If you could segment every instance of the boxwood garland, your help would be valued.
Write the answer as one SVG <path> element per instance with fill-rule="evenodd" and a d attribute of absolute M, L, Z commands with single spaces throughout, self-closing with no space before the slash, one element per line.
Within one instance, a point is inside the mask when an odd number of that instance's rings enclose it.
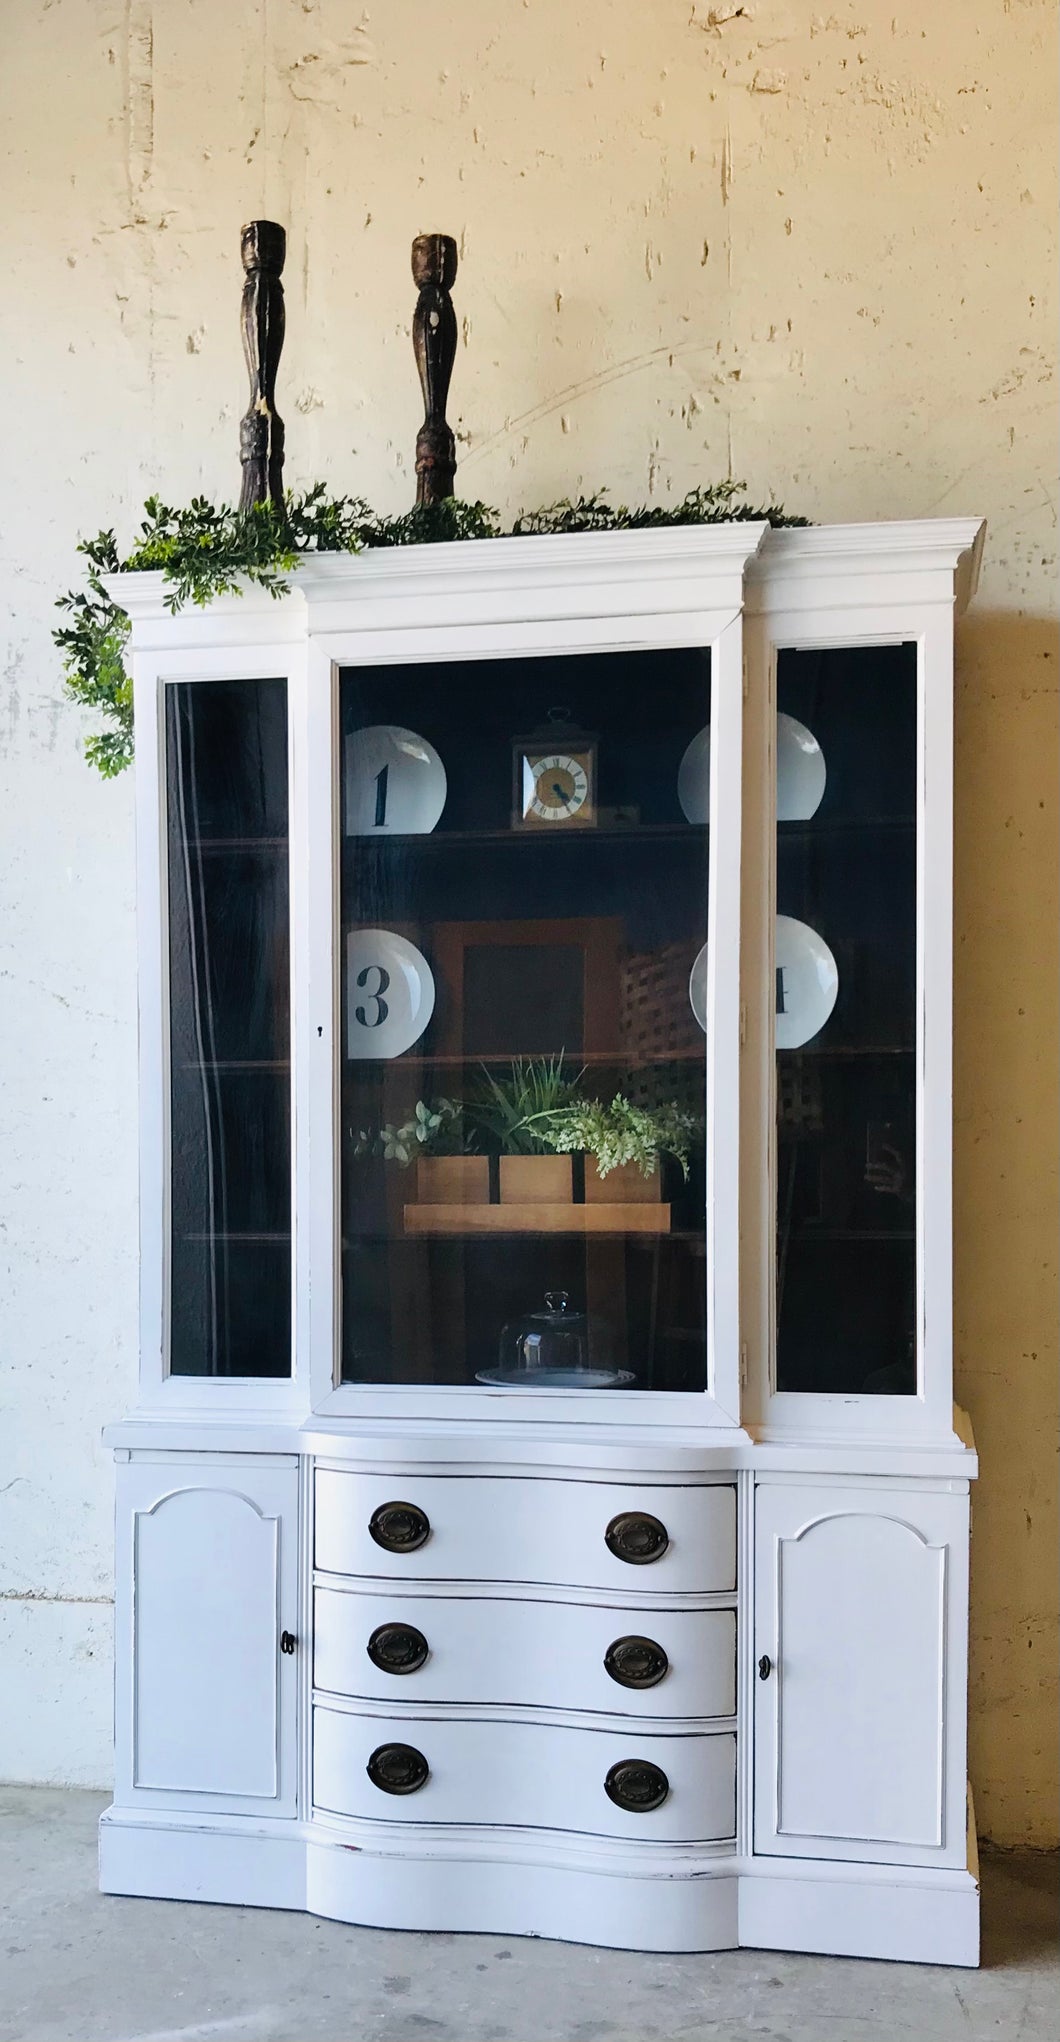
<path fill-rule="evenodd" d="M 103 587 L 102 576 L 120 571 L 161 570 L 168 586 L 167 605 L 175 613 L 190 601 L 204 607 L 217 595 L 240 592 L 242 581 L 254 582 L 278 598 L 289 591 L 288 575 L 305 552 L 356 553 L 373 548 L 539 534 L 643 529 L 765 519 L 773 525 L 805 526 L 810 520 L 788 514 L 775 503 L 759 509 L 744 503 L 745 484 L 724 481 L 692 490 L 677 506 L 631 508 L 610 505 L 603 491 L 520 515 L 505 535 L 499 514 L 487 505 L 451 499 L 389 519 L 375 517 L 361 498 L 329 496 L 322 482 L 301 494 L 287 494 L 283 505 L 263 504 L 246 513 L 197 497 L 185 508 L 171 508 L 152 495 L 131 553 L 121 559 L 113 531 L 105 531 L 77 546 L 87 563 L 85 586 L 57 599 L 68 620 L 52 634 L 62 653 L 67 696 L 105 718 L 105 728 L 85 739 L 85 756 L 106 778 L 121 774 L 133 758 L 132 686 L 124 658 L 130 623 Z"/>

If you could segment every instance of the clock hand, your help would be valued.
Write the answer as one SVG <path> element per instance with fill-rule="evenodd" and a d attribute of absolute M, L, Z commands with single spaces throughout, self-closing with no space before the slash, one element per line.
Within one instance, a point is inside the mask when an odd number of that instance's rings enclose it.
<path fill-rule="evenodd" d="M 558 782 L 552 782 L 552 791 L 563 806 L 570 806 L 571 796 L 566 795 Z"/>

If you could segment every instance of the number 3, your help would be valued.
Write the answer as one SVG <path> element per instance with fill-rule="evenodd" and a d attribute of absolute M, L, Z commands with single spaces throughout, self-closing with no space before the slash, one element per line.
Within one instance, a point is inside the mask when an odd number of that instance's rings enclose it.
<path fill-rule="evenodd" d="M 363 968 L 356 978 L 356 985 L 362 989 L 367 989 L 370 975 L 374 972 L 379 976 L 377 986 L 368 993 L 368 1000 L 374 1004 L 375 1012 L 370 1018 L 367 1011 L 367 1004 L 355 1007 L 355 1018 L 360 1025 L 369 1028 L 379 1027 L 386 1020 L 389 1012 L 388 1004 L 384 997 L 390 983 L 390 973 L 379 965 L 371 965 Z"/>

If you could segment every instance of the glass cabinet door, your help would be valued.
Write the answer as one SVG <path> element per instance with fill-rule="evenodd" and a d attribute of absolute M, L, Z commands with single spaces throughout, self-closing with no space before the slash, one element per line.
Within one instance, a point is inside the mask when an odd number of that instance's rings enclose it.
<path fill-rule="evenodd" d="M 290 990 L 288 854 L 287 687 L 284 680 L 171 683 L 165 690 L 168 904 L 170 1241 L 169 1246 L 169 1367 L 173 1375 L 272 1377 L 288 1375 L 291 1363 Z"/>
<path fill-rule="evenodd" d="M 916 822 L 917 700 L 916 647 L 909 645 L 779 652 L 777 678 L 776 976 L 775 1013 L 777 1114 L 776 1387 L 778 1391 L 911 1396 L 916 1393 Z"/>
<path fill-rule="evenodd" d="M 703 1390 L 706 1384 L 705 1067 L 710 655 L 688 649 L 344 670 L 340 678 L 341 1207 L 342 1375 L 349 1382 L 549 1389 Z"/>

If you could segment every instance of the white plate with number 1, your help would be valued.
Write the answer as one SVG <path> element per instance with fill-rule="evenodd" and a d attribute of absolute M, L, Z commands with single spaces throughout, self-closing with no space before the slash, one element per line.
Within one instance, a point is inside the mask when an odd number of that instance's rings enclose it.
<path fill-rule="evenodd" d="M 399 933 L 378 929 L 359 929 L 349 932 L 347 939 L 347 1055 L 356 1060 L 387 1060 L 402 1055 L 420 1038 L 430 1021 L 435 1002 L 435 984 L 428 962 L 416 947 Z"/>
<path fill-rule="evenodd" d="M 430 742 L 414 731 L 394 725 L 372 725 L 349 733 L 346 739 L 346 835 L 377 836 L 430 833 L 436 828 L 446 802 L 447 778 L 443 762 Z"/>

